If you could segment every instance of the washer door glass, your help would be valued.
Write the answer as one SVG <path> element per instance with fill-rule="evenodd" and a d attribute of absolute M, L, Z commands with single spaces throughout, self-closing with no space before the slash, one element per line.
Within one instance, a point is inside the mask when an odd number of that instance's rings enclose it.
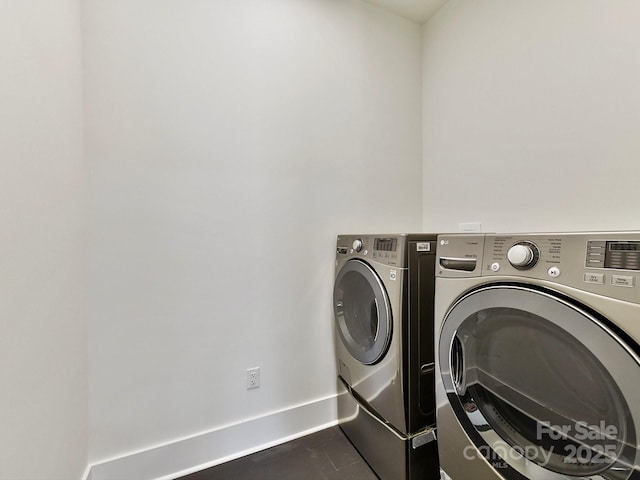
<path fill-rule="evenodd" d="M 638 420 L 640 416 L 640 365 L 638 357 L 618 336 L 590 313 L 550 293 L 521 286 L 502 285 L 482 288 L 463 297 L 448 313 L 441 332 L 439 357 L 444 385 L 454 410 L 478 447 L 491 447 L 491 462 L 497 468 L 514 469 L 527 478 L 562 479 L 572 477 L 602 480 L 625 480 L 629 478 L 638 459 Z"/>
<path fill-rule="evenodd" d="M 340 270 L 336 278 L 333 295 L 334 305 L 334 314 L 338 331 L 342 341 L 352 356 L 359 361 L 365 364 L 373 364 L 380 360 L 387 351 L 391 336 L 391 312 L 388 297 L 384 287 L 379 277 L 368 264 L 359 260 L 349 260 Z"/>

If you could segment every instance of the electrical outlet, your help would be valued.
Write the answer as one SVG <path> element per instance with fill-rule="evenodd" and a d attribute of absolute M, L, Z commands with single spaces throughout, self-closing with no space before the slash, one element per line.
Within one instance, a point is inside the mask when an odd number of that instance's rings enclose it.
<path fill-rule="evenodd" d="M 246 370 L 247 380 L 247 390 L 249 389 L 260 388 L 260 367 L 255 367 Z"/>

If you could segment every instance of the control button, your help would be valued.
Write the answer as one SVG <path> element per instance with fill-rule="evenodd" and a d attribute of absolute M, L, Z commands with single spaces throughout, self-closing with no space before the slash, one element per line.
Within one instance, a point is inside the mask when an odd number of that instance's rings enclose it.
<path fill-rule="evenodd" d="M 605 255 L 606 251 L 606 241 L 587 241 L 587 253 L 585 266 L 589 268 L 604 268 Z"/>
<path fill-rule="evenodd" d="M 611 275 L 611 285 L 615 286 L 628 287 L 634 287 L 634 277 L 632 276 L 616 275 Z"/>
<path fill-rule="evenodd" d="M 364 254 L 365 256 L 368 254 L 368 250 L 365 249 L 363 252 L 363 256 Z"/>
<path fill-rule="evenodd" d="M 491 271 L 496 272 L 498 272 L 500 269 L 500 264 L 497 262 L 493 262 L 490 267 Z"/>
<path fill-rule="evenodd" d="M 553 266 L 548 269 L 548 275 L 554 278 L 559 277 L 561 273 L 559 268 L 557 266 Z"/>
<path fill-rule="evenodd" d="M 537 263 L 539 255 L 537 247 L 533 244 L 529 242 L 519 242 L 512 246 L 507 253 L 507 258 L 511 265 L 519 269 L 525 269 L 532 268 Z"/>
<path fill-rule="evenodd" d="M 361 239 L 355 239 L 352 244 L 353 250 L 356 250 L 354 251 L 359 252 L 362 248 L 363 244 Z"/>
<path fill-rule="evenodd" d="M 597 284 L 603 285 L 605 282 L 605 278 L 604 274 L 600 273 L 584 273 L 584 282 L 586 283 Z"/>

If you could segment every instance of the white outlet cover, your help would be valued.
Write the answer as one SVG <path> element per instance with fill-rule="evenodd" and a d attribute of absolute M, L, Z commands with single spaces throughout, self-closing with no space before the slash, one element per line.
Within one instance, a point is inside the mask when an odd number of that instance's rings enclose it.
<path fill-rule="evenodd" d="M 469 222 L 465 223 L 459 223 L 459 231 L 464 232 L 481 232 L 482 230 L 482 224 L 479 222 Z"/>
<path fill-rule="evenodd" d="M 246 370 L 246 378 L 247 390 L 251 389 L 260 388 L 260 367 L 255 367 Z"/>

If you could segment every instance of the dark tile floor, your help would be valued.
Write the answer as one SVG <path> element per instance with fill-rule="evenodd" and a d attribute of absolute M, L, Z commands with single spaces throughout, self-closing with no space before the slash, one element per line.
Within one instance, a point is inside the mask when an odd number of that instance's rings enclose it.
<path fill-rule="evenodd" d="M 338 427 L 332 427 L 284 444 L 183 477 L 181 480 L 329 480 L 378 480 L 376 476 L 360 456 Z"/>

